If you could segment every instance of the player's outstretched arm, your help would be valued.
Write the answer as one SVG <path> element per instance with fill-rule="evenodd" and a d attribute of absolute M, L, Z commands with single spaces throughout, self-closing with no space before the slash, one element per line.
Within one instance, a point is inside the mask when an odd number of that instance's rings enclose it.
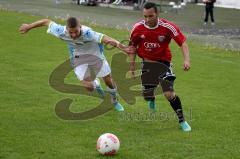
<path fill-rule="evenodd" d="M 101 42 L 106 45 L 110 45 L 119 49 L 123 51 L 128 54 L 133 54 L 135 52 L 135 48 L 126 46 L 122 44 L 118 41 L 106 35 L 104 35 Z"/>
<path fill-rule="evenodd" d="M 184 61 L 183 67 L 184 71 L 188 71 L 190 68 L 190 59 L 188 46 L 186 42 L 184 42 L 181 47 L 183 55 Z"/>
<path fill-rule="evenodd" d="M 34 28 L 45 26 L 48 26 L 50 24 L 51 20 L 47 19 L 42 19 L 40 20 L 39 20 L 30 24 L 22 24 L 19 29 L 19 32 L 23 34 L 28 32 L 29 31 Z"/>

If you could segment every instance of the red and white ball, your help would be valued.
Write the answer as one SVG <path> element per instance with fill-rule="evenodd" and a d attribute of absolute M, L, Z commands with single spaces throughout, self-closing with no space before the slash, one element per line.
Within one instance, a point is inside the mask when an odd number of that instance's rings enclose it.
<path fill-rule="evenodd" d="M 105 155 L 115 155 L 118 151 L 120 147 L 120 142 L 118 138 L 114 134 L 108 133 L 104 133 L 106 134 L 103 134 L 98 138 L 97 143 L 97 149 L 100 154 Z"/>

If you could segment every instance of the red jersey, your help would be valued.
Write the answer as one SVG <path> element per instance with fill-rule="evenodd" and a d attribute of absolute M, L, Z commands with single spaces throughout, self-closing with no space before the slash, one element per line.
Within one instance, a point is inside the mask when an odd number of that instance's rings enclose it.
<path fill-rule="evenodd" d="M 186 38 L 179 29 L 176 25 L 164 19 L 159 19 L 156 27 L 152 28 L 146 25 L 144 20 L 141 21 L 135 24 L 132 30 L 130 40 L 130 45 L 134 45 L 137 49 L 137 53 L 139 57 L 148 59 L 153 61 L 157 61 L 159 60 L 171 62 L 171 56 L 172 58 L 171 52 L 169 46 L 171 39 L 174 39 L 176 43 L 180 46 L 185 42 Z"/>

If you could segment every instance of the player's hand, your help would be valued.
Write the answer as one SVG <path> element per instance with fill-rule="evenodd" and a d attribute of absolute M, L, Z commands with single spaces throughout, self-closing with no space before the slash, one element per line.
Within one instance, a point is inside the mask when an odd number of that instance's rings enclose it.
<path fill-rule="evenodd" d="M 188 61 L 184 61 L 183 67 L 184 71 L 188 71 L 190 68 L 190 62 Z"/>
<path fill-rule="evenodd" d="M 22 34 L 27 33 L 30 29 L 30 25 L 28 24 L 22 24 L 19 29 L 19 32 Z"/>
<path fill-rule="evenodd" d="M 136 50 L 136 48 L 132 46 L 127 46 L 123 48 L 123 51 L 128 54 L 135 54 Z"/>
<path fill-rule="evenodd" d="M 135 79 L 135 63 L 131 63 L 130 66 L 129 71 L 130 69 L 130 72 L 131 78 Z"/>

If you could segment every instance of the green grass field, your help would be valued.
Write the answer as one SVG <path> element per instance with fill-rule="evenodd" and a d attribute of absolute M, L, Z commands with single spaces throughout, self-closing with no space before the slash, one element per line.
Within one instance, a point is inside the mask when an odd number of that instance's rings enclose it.
<path fill-rule="evenodd" d="M 239 158 L 240 148 L 239 106 L 238 102 L 240 91 L 239 79 L 240 59 L 239 52 L 232 52 L 210 47 L 204 47 L 189 41 L 192 67 L 190 72 L 185 73 L 182 69 L 182 58 L 180 50 L 175 44 L 172 45 L 174 66 L 177 77 L 175 88 L 177 94 L 181 97 L 187 119 L 192 127 L 192 132 L 186 134 L 180 130 L 169 105 L 162 95 L 157 95 L 157 111 L 167 113 L 169 118 L 159 118 L 155 120 L 145 120 L 144 116 L 148 112 L 146 104 L 141 96 L 136 97 L 137 101 L 132 106 L 123 99 L 120 100 L 125 107 L 126 113 L 121 115 L 112 110 L 105 114 L 87 121 L 72 121 L 60 119 L 55 112 L 55 104 L 63 98 L 70 98 L 74 101 L 70 109 L 74 112 L 85 111 L 94 107 L 102 101 L 95 97 L 72 94 L 60 93 L 49 86 L 49 77 L 54 69 L 68 58 L 67 46 L 61 41 L 51 36 L 46 34 L 46 28 L 34 30 L 25 35 L 21 35 L 17 32 L 20 24 L 34 21 L 42 17 L 31 16 L 7 11 L 0 11 L 0 97 L 0 159 L 42 159 L 65 158 L 80 159 L 109 158 L 129 159 L 190 158 L 198 159 L 215 158 L 219 159 L 232 158 Z M 118 136 L 121 142 L 120 152 L 114 157 L 106 157 L 99 155 L 95 149 L 98 136 L 106 132 L 111 132 Z M 94 26 L 97 31 L 102 32 L 120 40 L 127 39 L 128 33 L 124 31 Z M 79 84 L 72 71 L 65 80 L 66 83 Z M 104 52 L 109 61 L 116 55 L 116 50 Z M 125 85 L 119 84 L 119 91 L 123 89 Z M 142 114 L 138 119 L 137 113 Z M 133 114 L 133 119 L 128 115 Z M 116 83 L 122 83 L 116 79 Z M 128 78 L 127 81 L 134 82 Z"/>

